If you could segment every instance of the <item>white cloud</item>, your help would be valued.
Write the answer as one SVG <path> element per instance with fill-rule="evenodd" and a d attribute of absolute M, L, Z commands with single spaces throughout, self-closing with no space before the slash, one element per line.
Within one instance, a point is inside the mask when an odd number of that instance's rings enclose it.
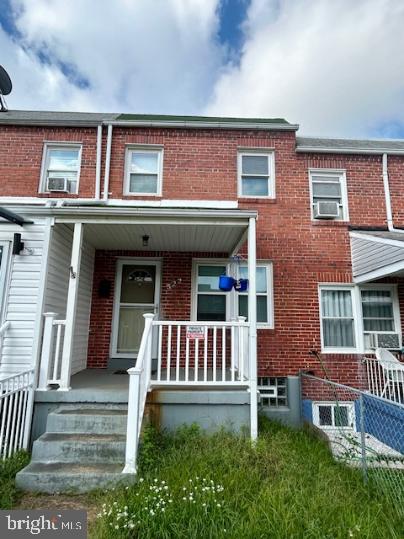
<path fill-rule="evenodd" d="M 217 29 L 217 0 L 97 0 L 12 0 L 17 28 L 22 36 L 22 41 L 16 42 L 0 30 L 1 62 L 9 71 L 14 83 L 14 90 L 8 100 L 9 108 L 40 108 L 47 109 L 117 111 L 129 110 L 135 112 L 194 113 L 203 108 L 222 61 L 222 50 L 215 40 Z M 60 62 L 72 66 L 78 75 L 89 82 L 89 87 L 80 89 L 70 82 L 60 68 Z M 40 64 L 35 53 L 45 53 L 51 60 L 50 65 Z"/>
<path fill-rule="evenodd" d="M 300 123 L 302 133 L 353 136 L 375 134 L 389 124 L 404 124 L 404 73 L 402 55 L 404 48 L 404 3 L 393 0 L 252 0 L 244 30 L 246 39 L 239 65 L 229 65 L 221 74 L 216 83 L 212 98 L 205 111 L 209 114 L 273 117 L 285 117 L 290 121 Z M 383 134 L 390 135 L 388 126 Z"/>

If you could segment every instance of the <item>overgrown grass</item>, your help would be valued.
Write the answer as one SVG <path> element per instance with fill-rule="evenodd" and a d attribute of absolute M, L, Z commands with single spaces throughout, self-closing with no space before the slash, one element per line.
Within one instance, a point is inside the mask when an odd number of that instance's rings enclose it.
<path fill-rule="evenodd" d="M 135 537 L 155 539 L 174 538 L 261 538 L 298 539 L 381 538 L 402 539 L 404 535 L 403 523 L 390 503 L 370 487 L 364 487 L 360 471 L 338 465 L 333 459 L 325 442 L 304 431 L 294 431 L 263 419 L 257 444 L 253 447 L 248 439 L 223 432 L 210 436 L 204 435 L 195 427 L 183 428 L 173 435 L 161 435 L 151 429 L 147 431 L 140 458 L 139 480 L 136 485 L 116 489 L 100 498 L 100 515 L 93 530 L 93 538 Z M 404 500 L 397 500 L 397 504 L 403 504 Z"/>
<path fill-rule="evenodd" d="M 28 464 L 29 460 L 29 455 L 24 451 L 20 451 L 9 458 L 4 460 L 0 460 L 0 509 L 11 509 L 15 505 L 19 498 L 19 493 L 15 486 L 15 476 L 17 472 Z"/>

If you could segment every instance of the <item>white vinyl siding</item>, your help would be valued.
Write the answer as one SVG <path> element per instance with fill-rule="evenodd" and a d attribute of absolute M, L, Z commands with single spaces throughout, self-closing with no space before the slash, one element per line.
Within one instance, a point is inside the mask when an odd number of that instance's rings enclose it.
<path fill-rule="evenodd" d="M 261 198 L 275 198 L 274 151 L 253 151 L 240 151 L 238 154 L 238 197 Z"/>
<path fill-rule="evenodd" d="M 338 217 L 334 220 L 349 221 L 348 208 L 347 188 L 346 181 L 346 175 L 345 171 L 330 170 L 324 169 L 310 169 L 309 172 L 311 211 L 312 219 L 315 219 L 315 207 L 318 202 L 337 202 L 339 210 Z"/>
<path fill-rule="evenodd" d="M 66 225 L 58 224 L 53 227 L 51 238 L 45 296 L 45 303 L 44 312 L 57 312 L 57 319 L 65 319 L 69 281 L 70 277 L 69 272 L 73 235 L 73 230 Z M 83 242 L 76 316 L 73 344 L 72 375 L 86 368 L 89 327 L 89 321 L 91 305 L 92 285 L 94 262 L 94 248 L 87 243 Z"/>
<path fill-rule="evenodd" d="M 46 220 L 37 220 L 35 224 L 26 225 L 22 228 L 15 225 L 0 225 L 0 241 L 9 242 L 9 253 L 8 268 L 3 303 L 2 323 L 9 321 L 11 325 L 4 335 L 1 352 L 0 373 L 2 377 L 31 367 L 36 359 L 36 338 L 38 330 L 38 321 L 40 321 L 41 289 L 44 271 L 44 254 L 46 250 Z M 20 255 L 11 255 L 13 235 L 15 232 L 21 233 L 25 249 Z"/>

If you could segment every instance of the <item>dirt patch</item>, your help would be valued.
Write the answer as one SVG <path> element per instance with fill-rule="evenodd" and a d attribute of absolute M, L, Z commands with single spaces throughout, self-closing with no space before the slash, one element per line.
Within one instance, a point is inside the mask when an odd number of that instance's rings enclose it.
<path fill-rule="evenodd" d="M 95 500 L 85 495 L 74 495 L 70 496 L 66 495 L 48 495 L 27 493 L 22 495 L 17 506 L 13 509 L 53 509 L 64 510 L 71 509 L 78 510 L 83 509 L 87 511 L 88 521 L 89 524 L 94 523 L 99 507 L 96 503 Z"/>

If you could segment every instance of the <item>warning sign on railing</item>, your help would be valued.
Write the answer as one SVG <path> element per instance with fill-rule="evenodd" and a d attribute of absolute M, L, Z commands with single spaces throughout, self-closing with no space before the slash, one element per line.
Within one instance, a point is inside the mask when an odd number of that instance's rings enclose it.
<path fill-rule="evenodd" d="M 194 340 L 201 339 L 205 339 L 205 330 L 204 326 L 187 326 L 186 337 L 187 339 Z"/>

